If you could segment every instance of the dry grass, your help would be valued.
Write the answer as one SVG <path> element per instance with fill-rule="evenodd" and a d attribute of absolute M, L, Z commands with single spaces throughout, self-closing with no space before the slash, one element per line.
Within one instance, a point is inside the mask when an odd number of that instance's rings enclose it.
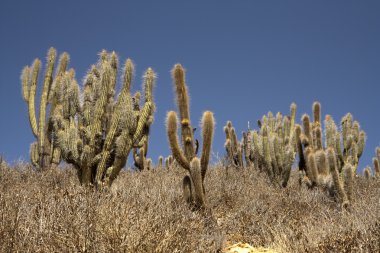
<path fill-rule="evenodd" d="M 197 252 L 219 252 L 228 245 L 240 242 L 248 243 L 256 247 L 265 247 L 274 249 L 280 252 L 380 252 L 380 182 L 374 180 L 366 181 L 358 177 L 355 182 L 354 201 L 350 211 L 343 210 L 324 193 L 317 190 L 312 191 L 298 187 L 297 176 L 292 176 L 288 189 L 277 189 L 269 185 L 265 178 L 252 169 L 226 171 L 220 168 L 209 169 L 206 179 L 206 193 L 209 210 L 203 211 L 191 211 L 182 199 L 181 184 L 184 171 L 178 168 L 169 170 L 157 169 L 139 173 L 123 172 L 109 191 L 101 192 L 79 186 L 75 172 L 70 169 L 52 170 L 38 174 L 27 165 L 20 164 L 11 169 L 3 167 L 0 172 L 0 252 Z"/>

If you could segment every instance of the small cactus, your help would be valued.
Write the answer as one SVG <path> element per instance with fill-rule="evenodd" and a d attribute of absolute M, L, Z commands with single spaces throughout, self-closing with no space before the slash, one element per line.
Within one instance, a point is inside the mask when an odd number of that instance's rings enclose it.
<path fill-rule="evenodd" d="M 163 160 L 164 160 L 163 156 L 159 156 L 158 160 L 158 164 L 159 168 L 162 168 L 163 166 Z"/>
<path fill-rule="evenodd" d="M 365 179 L 368 180 L 371 178 L 371 173 L 372 175 L 371 170 L 371 169 L 368 165 L 364 170 L 363 172 L 364 176 Z"/>
<path fill-rule="evenodd" d="M 176 64 L 172 71 L 177 97 L 177 103 L 179 110 L 181 129 L 182 148 L 180 147 L 177 135 L 178 120 L 176 112 L 172 111 L 168 112 L 166 121 L 167 127 L 167 133 L 171 150 L 174 158 L 180 166 L 187 170 L 189 174 L 184 177 L 183 182 L 183 192 L 185 200 L 189 203 L 194 203 L 197 208 L 205 208 L 205 192 L 204 183 L 205 177 L 208 167 L 210 156 L 214 130 L 214 120 L 213 113 L 209 111 L 204 112 L 201 123 L 202 130 L 203 144 L 201 158 L 196 157 L 196 141 L 194 140 L 193 131 L 190 120 L 189 103 L 189 97 L 185 81 L 185 72 L 183 68 L 180 64 Z"/>

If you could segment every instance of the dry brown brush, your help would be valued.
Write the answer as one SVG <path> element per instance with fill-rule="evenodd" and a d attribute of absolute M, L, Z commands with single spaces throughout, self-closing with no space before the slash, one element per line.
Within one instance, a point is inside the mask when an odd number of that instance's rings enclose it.
<path fill-rule="evenodd" d="M 281 252 L 378 252 L 380 248 L 380 180 L 369 180 L 359 177 L 354 179 L 353 201 L 350 211 L 342 210 L 340 206 L 320 190 L 311 191 L 306 188 L 299 188 L 296 175 L 292 174 L 287 188 L 281 189 L 272 187 L 266 175 L 262 175 L 254 169 L 225 170 L 221 167 L 211 167 L 207 172 L 206 180 L 208 209 L 197 212 L 191 211 L 183 200 L 181 193 L 181 180 L 184 172 L 178 167 L 168 169 L 155 169 L 139 172 L 123 171 L 109 190 L 100 191 L 80 186 L 74 169 L 53 169 L 36 174 L 30 165 L 20 164 L 12 168 L 2 166 L 0 173 L 0 252 L 218 252 L 226 246 L 238 242 L 247 242 L 254 246 L 262 246 L 271 248 Z"/>

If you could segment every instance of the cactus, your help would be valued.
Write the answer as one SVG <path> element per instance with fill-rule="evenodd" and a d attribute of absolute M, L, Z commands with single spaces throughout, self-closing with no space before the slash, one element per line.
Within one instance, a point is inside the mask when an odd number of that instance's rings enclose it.
<path fill-rule="evenodd" d="M 149 170 L 153 168 L 152 165 L 153 167 L 152 160 L 153 159 L 149 158 L 147 159 L 146 160 L 146 169 Z"/>
<path fill-rule="evenodd" d="M 5 169 L 6 165 L 7 167 L 6 162 L 2 155 L 0 153 L 0 168 L 1 170 L 4 166 Z"/>
<path fill-rule="evenodd" d="M 133 151 L 134 164 L 136 168 L 140 171 L 144 170 L 148 170 L 151 168 L 151 164 L 152 162 L 151 158 L 146 158 L 147 154 L 147 146 L 139 148 L 134 148 Z"/>
<path fill-rule="evenodd" d="M 165 158 L 165 167 L 168 169 L 172 166 L 173 162 L 173 157 L 174 156 L 170 155 L 169 156 Z"/>
<path fill-rule="evenodd" d="M 159 168 L 162 168 L 163 166 L 163 160 L 164 160 L 163 156 L 159 156 L 158 160 L 158 164 Z"/>
<path fill-rule="evenodd" d="M 235 129 L 232 125 L 232 121 L 227 121 L 225 128 L 224 126 L 224 131 L 226 135 L 225 150 L 226 148 L 226 160 L 228 164 L 227 166 L 230 165 L 235 166 L 233 167 L 239 168 L 244 166 L 243 161 L 243 152 L 242 145 L 243 144 L 238 141 Z"/>
<path fill-rule="evenodd" d="M 29 121 L 33 134 L 37 140 L 30 146 L 30 156 L 32 164 L 38 169 L 44 169 L 48 168 L 52 165 L 59 165 L 61 158 L 60 150 L 55 143 L 56 135 L 52 128 L 52 122 L 54 107 L 61 106 L 59 101 L 53 98 L 53 88 L 57 82 L 60 82 L 68 64 L 69 58 L 67 53 L 63 53 L 60 57 L 58 67 L 53 75 L 57 52 L 54 48 L 49 48 L 47 56 L 47 63 L 43 83 L 40 101 L 38 120 L 35 105 L 37 85 L 39 75 L 41 68 L 41 62 L 39 59 L 35 59 L 32 66 L 25 66 L 21 74 L 22 94 L 23 98 L 27 104 L 28 110 Z M 47 111 L 50 114 L 47 116 Z"/>
<path fill-rule="evenodd" d="M 114 51 L 110 54 L 103 50 L 97 65 L 93 65 L 85 77 L 82 97 L 84 102 L 80 103 L 80 92 L 73 71 L 65 71 L 59 81 L 55 83 L 54 91 L 56 100 L 61 102 L 54 108 L 52 124 L 57 137 L 56 143 L 62 152 L 62 158 L 68 163 L 72 164 L 77 169 L 80 182 L 85 185 L 94 184 L 101 186 L 105 184 L 110 185 L 125 165 L 131 149 L 137 148 L 144 149 L 147 145 L 150 125 L 153 121 L 154 103 L 152 93 L 156 75 L 150 67 L 145 73 L 143 85 L 145 102 L 140 110 L 139 92 L 133 98 L 130 92 L 133 76 L 134 66 L 131 60 L 127 59 L 124 65 L 121 90 L 115 102 L 115 87 L 117 82 L 118 58 Z"/>
<path fill-rule="evenodd" d="M 373 160 L 373 166 L 374 176 L 377 180 L 378 179 L 380 178 L 380 167 L 379 163 L 380 159 L 380 147 L 377 147 L 376 150 L 376 157 L 373 157 L 372 162 Z"/>
<path fill-rule="evenodd" d="M 258 169 L 265 172 L 273 183 L 282 187 L 286 187 L 290 176 L 292 166 L 295 160 L 296 150 L 295 122 L 296 112 L 296 105 L 293 103 L 290 108 L 290 116 L 284 116 L 279 112 L 275 116 L 270 112 L 259 121 L 259 130 L 250 131 L 244 139 L 244 149 L 246 153 L 245 157 Z"/>
<path fill-rule="evenodd" d="M 364 150 L 366 136 L 364 131 L 360 129 L 360 125 L 357 121 L 353 121 L 352 115 L 349 113 L 341 119 L 341 126 L 342 130 L 340 133 L 334 121 L 330 115 L 326 115 L 324 123 L 325 129 L 325 142 L 323 145 L 323 137 L 321 121 L 321 106 L 319 102 L 314 102 L 313 107 L 313 122 L 307 114 L 302 115 L 302 127 L 296 124 L 296 134 L 297 152 L 299 156 L 299 170 L 304 171 L 306 175 L 303 180 L 309 188 L 320 187 L 326 189 L 340 201 L 343 206 L 347 206 L 351 201 L 353 182 L 353 178 L 356 173 L 359 160 Z"/>
<path fill-rule="evenodd" d="M 372 175 L 371 170 L 371 169 L 368 165 L 363 171 L 364 177 L 367 181 L 368 180 L 371 178 L 371 173 Z"/>
<path fill-rule="evenodd" d="M 303 126 L 296 129 L 297 135 L 297 141 L 298 153 L 300 157 L 299 165 L 299 169 L 306 171 L 307 176 L 311 176 L 308 172 L 308 165 L 305 161 L 305 153 L 314 153 L 320 150 L 325 150 L 329 147 L 333 148 L 337 157 L 337 164 L 339 173 L 341 173 L 345 164 L 349 163 L 353 166 L 353 171 L 356 172 L 359 160 L 363 152 L 365 144 L 366 135 L 364 131 L 360 129 L 360 125 L 357 121 L 353 121 L 352 116 L 350 113 L 343 117 L 341 121 L 342 132 L 340 133 L 334 121 L 330 115 L 326 115 L 324 123 L 325 125 L 325 145 L 323 145 L 322 136 L 322 129 L 320 120 L 321 116 L 321 106 L 319 102 L 315 102 L 313 105 L 314 122 L 310 122 L 310 118 L 306 113 L 302 117 L 302 122 Z"/>
<path fill-rule="evenodd" d="M 191 127 L 189 107 L 189 97 L 186 84 L 185 83 L 185 72 L 183 68 L 180 64 L 176 64 L 172 71 L 172 75 L 174 82 L 177 95 L 177 103 L 179 110 L 181 124 L 182 150 L 179 144 L 177 136 L 177 130 L 178 124 L 177 113 L 173 111 L 168 112 L 167 117 L 167 131 L 170 147 L 174 158 L 180 166 L 187 170 L 189 174 L 184 177 L 183 182 L 183 192 L 185 200 L 189 203 L 194 203 L 195 207 L 200 208 L 205 208 L 205 193 L 204 182 L 209 162 L 214 130 L 214 120 L 213 113 L 209 111 L 204 112 L 201 123 L 202 129 L 203 144 L 201 158 L 196 157 L 197 146 L 193 134 L 193 128 Z"/>

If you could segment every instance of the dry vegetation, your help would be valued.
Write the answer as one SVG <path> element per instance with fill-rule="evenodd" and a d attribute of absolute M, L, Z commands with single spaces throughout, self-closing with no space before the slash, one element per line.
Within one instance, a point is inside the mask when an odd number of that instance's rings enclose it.
<path fill-rule="evenodd" d="M 257 247 L 262 246 L 274 249 L 280 252 L 380 252 L 380 180 L 355 178 L 354 199 L 350 211 L 343 210 L 324 193 L 299 187 L 296 173 L 292 174 L 288 187 L 284 189 L 276 188 L 267 182 L 266 177 L 259 174 L 254 169 L 229 169 L 227 173 L 221 166 L 209 169 L 206 179 L 207 203 L 208 209 L 203 211 L 191 211 L 182 197 L 182 180 L 184 173 L 183 169 L 173 168 L 169 170 L 161 169 L 139 172 L 122 172 L 109 190 L 101 192 L 80 185 L 73 169 L 54 169 L 39 173 L 35 172 L 29 165 L 20 164 L 12 168 L 2 167 L 0 173 L 0 252 L 219 252 L 228 245 L 239 242 L 245 242 Z"/>

